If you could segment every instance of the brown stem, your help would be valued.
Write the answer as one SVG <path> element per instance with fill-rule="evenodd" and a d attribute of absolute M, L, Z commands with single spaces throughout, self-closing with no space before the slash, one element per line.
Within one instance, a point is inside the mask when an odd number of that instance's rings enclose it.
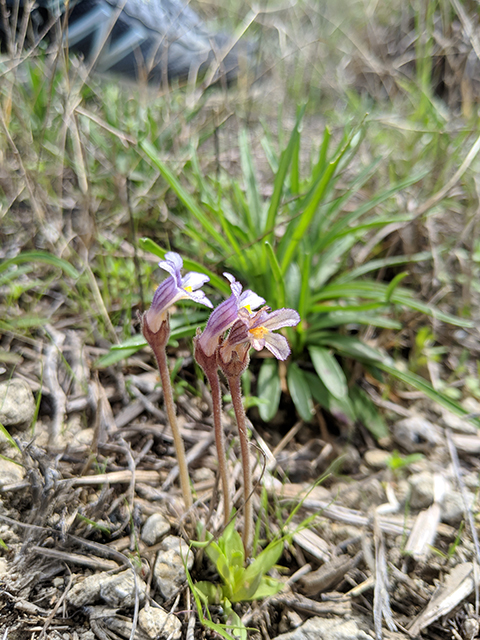
<path fill-rule="evenodd" d="M 244 522 L 242 539 L 245 551 L 246 558 L 250 556 L 253 537 L 253 510 L 251 497 L 252 491 L 252 482 L 249 455 L 248 438 L 246 425 L 245 412 L 243 405 L 241 389 L 241 381 L 240 376 L 229 376 L 227 378 L 230 390 L 238 428 L 242 460 L 243 473 L 244 513 Z"/>
<path fill-rule="evenodd" d="M 177 461 L 179 468 L 179 475 L 181 488 L 186 509 L 188 510 L 193 504 L 190 481 L 183 440 L 178 427 L 172 389 L 165 348 L 159 347 L 158 345 L 150 343 L 154 352 L 157 362 L 160 374 L 163 389 L 165 406 L 172 431 Z"/>
<path fill-rule="evenodd" d="M 211 388 L 213 409 L 213 414 L 215 438 L 220 476 L 222 484 L 224 507 L 224 525 L 228 526 L 231 510 L 226 461 L 225 446 L 225 438 L 221 418 L 221 411 L 222 405 L 220 384 L 217 370 L 213 371 L 207 369 L 205 372 Z"/>

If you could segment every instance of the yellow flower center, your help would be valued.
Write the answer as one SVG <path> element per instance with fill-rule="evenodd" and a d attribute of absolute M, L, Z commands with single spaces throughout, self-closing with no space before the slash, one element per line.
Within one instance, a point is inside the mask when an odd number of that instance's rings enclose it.
<path fill-rule="evenodd" d="M 191 293 L 193 290 L 191 286 L 185 286 L 184 289 L 185 292 Z"/>
<path fill-rule="evenodd" d="M 253 328 L 249 330 L 252 335 L 253 335 L 254 339 L 259 340 L 263 339 L 266 333 L 267 335 L 268 331 L 269 330 L 262 326 L 259 327 Z"/>
<path fill-rule="evenodd" d="M 251 306 L 248 304 L 243 307 L 244 308 L 251 314 L 252 312 Z"/>

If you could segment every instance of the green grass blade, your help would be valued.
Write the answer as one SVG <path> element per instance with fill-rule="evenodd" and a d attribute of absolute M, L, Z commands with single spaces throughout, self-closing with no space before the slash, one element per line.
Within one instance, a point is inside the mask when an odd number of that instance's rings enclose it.
<path fill-rule="evenodd" d="M 295 125 L 292 131 L 287 147 L 281 154 L 278 170 L 275 176 L 273 193 L 271 197 L 266 220 L 265 229 L 269 234 L 267 240 L 272 243 L 273 241 L 273 231 L 275 227 L 277 216 L 289 166 L 292 160 L 295 148 L 298 143 L 300 135 L 300 125 L 305 112 L 306 104 L 300 108 Z"/>
<path fill-rule="evenodd" d="M 260 195 L 258 190 L 257 175 L 257 171 L 254 165 L 246 130 L 242 129 L 239 138 L 240 153 L 242 170 L 246 188 L 247 205 L 245 208 L 245 218 L 251 234 L 251 239 L 254 239 L 262 230 L 261 224 L 262 210 Z"/>
<path fill-rule="evenodd" d="M 267 258 L 271 267 L 275 282 L 277 286 L 278 291 L 277 298 L 279 308 L 285 307 L 285 281 L 279 265 L 275 254 L 271 245 L 269 242 L 265 242 L 265 245 L 267 253 Z"/>
<path fill-rule="evenodd" d="M 139 143 L 141 148 L 158 169 L 177 196 L 210 236 L 227 254 L 232 249 L 215 227 L 209 220 L 203 211 L 188 192 L 184 188 L 172 172 L 160 158 L 156 149 L 149 141 L 144 140 Z"/>
<path fill-rule="evenodd" d="M 78 279 L 80 276 L 79 272 L 69 263 L 61 258 L 44 251 L 28 251 L 20 254 L 15 257 L 5 260 L 0 263 L 0 273 L 4 271 L 13 265 L 17 265 L 27 263 L 39 262 L 54 267 L 59 268 L 66 273 L 65 274 L 74 279 Z"/>
<path fill-rule="evenodd" d="M 429 398 L 458 416 L 465 418 L 470 413 L 460 405 L 443 394 L 437 391 L 423 378 L 409 371 L 405 371 L 397 368 L 394 364 L 380 361 L 375 363 L 376 367 L 391 375 L 395 378 L 416 389 L 423 393 Z M 471 419 L 471 422 L 480 428 L 480 421 L 477 419 Z"/>

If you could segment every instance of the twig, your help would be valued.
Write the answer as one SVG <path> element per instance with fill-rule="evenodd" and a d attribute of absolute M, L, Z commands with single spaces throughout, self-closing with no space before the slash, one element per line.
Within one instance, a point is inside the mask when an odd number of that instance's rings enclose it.
<path fill-rule="evenodd" d="M 447 428 L 446 433 L 448 447 L 456 479 L 461 493 L 464 506 L 464 512 L 465 518 L 468 524 L 474 545 L 476 558 L 476 562 L 473 562 L 475 591 L 475 607 L 476 615 L 479 616 L 479 583 L 478 568 L 480 564 L 480 546 L 471 508 L 468 501 L 460 467 L 457 451 L 453 442 L 451 430 Z"/>

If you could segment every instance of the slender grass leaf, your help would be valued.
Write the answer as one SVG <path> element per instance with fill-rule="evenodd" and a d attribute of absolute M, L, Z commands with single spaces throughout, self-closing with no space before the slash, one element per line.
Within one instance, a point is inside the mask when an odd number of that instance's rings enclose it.
<path fill-rule="evenodd" d="M 147 140 L 142 140 L 139 146 L 156 166 L 172 189 L 190 212 L 223 250 L 227 253 L 232 249 L 210 221 L 191 195 L 185 189 L 178 180 L 173 173 L 161 159 L 156 148 Z"/>
<path fill-rule="evenodd" d="M 292 363 L 288 368 L 287 376 L 288 386 L 291 395 L 296 408 L 303 420 L 310 421 L 312 417 L 314 409 L 310 389 L 307 384 L 303 373 L 296 363 Z"/>
<path fill-rule="evenodd" d="M 372 260 L 356 268 L 346 272 L 337 278 L 336 281 L 338 284 L 350 282 L 370 272 L 377 271 L 381 269 L 399 265 L 428 261 L 433 257 L 431 252 L 425 251 L 409 256 L 393 256 L 386 258 Z"/>
<path fill-rule="evenodd" d="M 5 438 L 9 443 L 11 445 L 19 451 L 21 451 L 21 449 L 5 427 L 4 427 L 2 423 L 0 423 L 0 432 Z M 18 464 L 20 463 L 15 463 Z"/>
<path fill-rule="evenodd" d="M 397 366 L 388 362 L 376 362 L 375 366 L 393 377 L 422 392 L 429 398 L 458 416 L 464 417 L 470 413 L 466 410 L 462 406 L 449 398 L 444 394 L 436 390 L 423 378 L 409 371 L 400 370 Z M 480 421 L 477 419 L 469 419 L 478 427 L 480 427 Z"/>
<path fill-rule="evenodd" d="M 281 394 L 281 386 L 278 371 L 278 365 L 275 359 L 270 358 L 263 361 L 258 377 L 258 384 L 257 395 L 263 402 L 258 405 L 260 416 L 263 421 L 268 422 L 276 415 L 279 406 Z"/>
<path fill-rule="evenodd" d="M 401 323 L 390 318 L 376 314 L 351 311 L 349 306 L 346 311 L 336 311 L 329 313 L 324 313 L 320 318 L 309 325 L 308 334 L 309 338 L 313 338 L 315 331 L 348 324 L 357 325 L 368 325 L 390 329 L 399 330 L 403 327 Z M 377 308 L 385 309 L 384 305 L 377 305 Z"/>
<path fill-rule="evenodd" d="M 363 389 L 357 386 L 350 388 L 350 395 L 354 408 L 356 416 L 377 440 L 389 436 L 389 430 L 383 418 L 378 411 L 375 405 Z"/>
<path fill-rule="evenodd" d="M 300 125 L 306 109 L 306 103 L 299 110 L 294 128 L 293 127 L 287 147 L 282 153 L 280 159 L 278 169 L 275 174 L 274 187 L 270 202 L 268 209 L 265 227 L 265 231 L 269 233 L 267 240 L 271 243 L 274 241 L 273 232 L 275 228 L 277 216 L 286 180 L 287 173 L 294 154 L 295 148 L 298 143 L 300 132 Z"/>
<path fill-rule="evenodd" d="M 285 284 L 284 277 L 282 273 L 275 254 L 271 244 L 267 241 L 265 245 L 267 253 L 267 258 L 272 270 L 273 275 L 275 282 L 277 286 L 277 295 L 278 307 L 285 307 Z"/>
<path fill-rule="evenodd" d="M 0 263 L 0 273 L 6 270 L 12 265 L 17 265 L 27 263 L 39 262 L 60 269 L 65 272 L 65 274 L 74 279 L 78 279 L 80 277 L 80 273 L 68 262 L 56 256 L 44 251 L 28 251 L 20 254 L 13 258 L 7 259 Z"/>
<path fill-rule="evenodd" d="M 389 199 L 397 193 L 422 180 L 429 172 L 425 170 L 424 172 L 408 178 L 398 183 L 376 196 L 353 211 L 344 215 L 342 210 L 342 216 L 332 226 L 326 233 L 319 237 L 318 243 L 315 247 L 316 252 L 320 252 L 338 237 L 352 222 Z M 336 202 L 335 206 L 339 205 L 344 206 L 344 202 Z"/>
<path fill-rule="evenodd" d="M 255 167 L 251 153 L 246 130 L 242 129 L 239 138 L 239 144 L 242 170 L 245 183 L 247 200 L 245 210 L 245 218 L 251 234 L 251 239 L 255 238 L 257 234 L 262 232 L 261 220 L 262 214 L 262 208 L 257 180 L 257 171 Z"/>
<path fill-rule="evenodd" d="M 342 369 L 334 356 L 327 349 L 316 346 L 309 346 L 309 353 L 313 364 L 318 376 L 330 393 L 336 398 L 341 399 L 347 397 L 348 393 L 348 387 L 346 378 Z"/>
<path fill-rule="evenodd" d="M 395 290 L 398 286 L 402 280 L 403 280 L 408 276 L 408 272 L 403 272 L 396 275 L 387 287 L 386 294 L 386 298 L 387 302 L 390 302 L 393 294 Z"/>
<path fill-rule="evenodd" d="M 363 361 L 372 361 L 376 364 L 379 362 L 391 361 L 390 357 L 363 343 L 357 338 L 353 336 L 343 336 L 336 333 L 325 333 L 318 339 L 318 343 L 322 345 L 327 345 L 335 350 L 342 355 Z"/>

